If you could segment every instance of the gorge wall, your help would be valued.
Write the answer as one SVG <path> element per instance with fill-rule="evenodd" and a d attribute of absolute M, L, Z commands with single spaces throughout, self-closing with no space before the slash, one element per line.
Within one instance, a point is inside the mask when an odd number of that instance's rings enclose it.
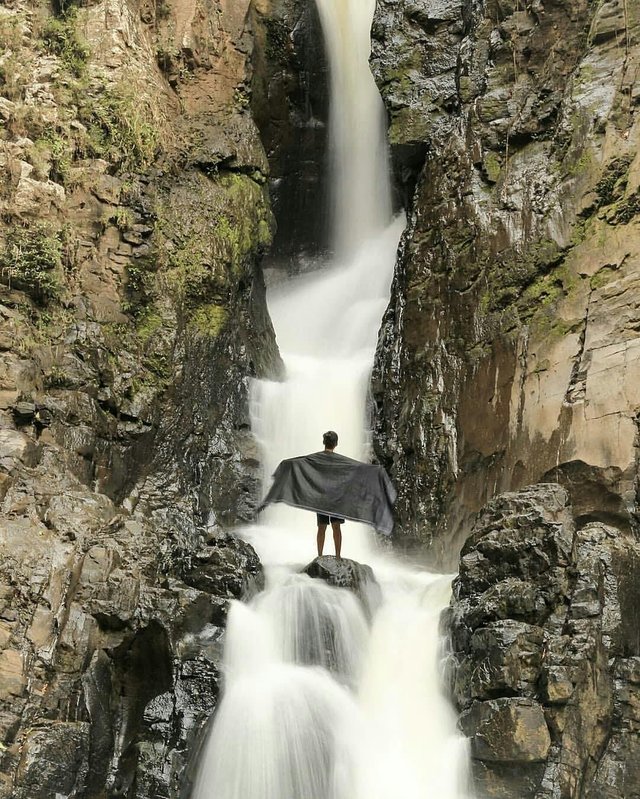
<path fill-rule="evenodd" d="M 0 7 L 0 713 L 0 796 L 27 799 L 65 797 L 178 797 L 188 784 L 188 755 L 215 702 L 227 601 L 261 585 L 261 567 L 252 549 L 228 534 L 234 524 L 252 519 L 259 496 L 259 461 L 248 420 L 248 378 L 280 375 L 281 365 L 265 304 L 260 259 L 272 241 L 274 225 L 268 190 L 268 162 L 249 108 L 254 57 L 248 0 L 56 2 L 13 0 Z"/>
<path fill-rule="evenodd" d="M 387 105 L 396 179 L 410 211 L 391 300 L 382 329 L 373 384 L 376 451 L 399 487 L 396 531 L 406 549 L 430 548 L 430 560 L 459 572 L 446 627 L 452 639 L 448 676 L 461 727 L 470 740 L 474 789 L 478 797 L 636 797 L 640 788 L 638 768 L 640 629 L 637 619 L 639 557 L 637 502 L 638 481 L 640 206 L 640 6 L 622 1 L 538 0 L 532 3 L 380 0 L 373 32 L 373 68 Z"/>
<path fill-rule="evenodd" d="M 481 512 L 463 549 L 448 625 L 453 653 L 449 662 L 452 693 L 461 712 L 460 725 L 470 740 L 476 796 L 485 797 L 627 799 L 637 796 L 640 785 L 640 623 L 635 609 L 639 600 L 640 543 L 634 535 L 596 521 L 578 527 L 566 492 L 558 483 L 543 483 L 495 498 Z"/>
<path fill-rule="evenodd" d="M 398 181 L 409 207 L 409 225 L 402 247 L 391 303 L 383 325 L 374 382 L 376 452 L 399 487 L 397 532 L 406 547 L 429 545 L 436 560 L 452 570 L 474 514 L 495 494 L 550 478 L 567 487 L 579 525 L 598 519 L 624 530 L 637 529 L 637 413 L 640 406 L 638 311 L 640 145 L 640 8 L 623 0 L 539 0 L 529 3 L 463 0 L 379 0 L 373 31 L 373 68 L 389 111 L 391 142 Z"/>

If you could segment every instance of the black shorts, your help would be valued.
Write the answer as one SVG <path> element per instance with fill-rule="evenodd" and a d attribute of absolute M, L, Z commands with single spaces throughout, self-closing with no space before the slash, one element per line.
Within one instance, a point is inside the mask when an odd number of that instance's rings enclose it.
<path fill-rule="evenodd" d="M 345 522 L 345 519 L 340 517 L 330 516 L 321 513 L 317 513 L 317 524 L 320 525 L 322 524 L 327 525 L 331 523 L 339 523 L 341 524 Z"/>

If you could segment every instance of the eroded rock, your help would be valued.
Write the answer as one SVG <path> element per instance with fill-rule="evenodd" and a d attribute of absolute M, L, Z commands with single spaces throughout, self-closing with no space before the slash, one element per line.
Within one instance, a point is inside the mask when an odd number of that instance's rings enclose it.
<path fill-rule="evenodd" d="M 576 529 L 566 492 L 559 485 L 543 484 L 496 497 L 481 513 L 463 550 L 460 575 L 455 579 L 450 621 L 453 656 L 451 683 L 465 733 L 471 737 L 476 787 L 480 797 L 561 797 L 632 795 L 639 787 L 633 753 L 637 749 L 636 676 L 640 642 L 638 616 L 629 609 L 637 594 L 636 582 L 629 575 L 638 568 L 640 546 L 634 537 L 598 522 Z"/>
<path fill-rule="evenodd" d="M 0 86 L 0 115 L 3 119 L 0 254 L 0 797 L 10 799 L 62 796 L 178 797 L 188 791 L 187 757 L 217 700 L 222 642 L 228 602 L 260 587 L 261 567 L 253 549 L 228 533 L 240 520 L 251 521 L 259 498 L 260 456 L 248 423 L 249 378 L 278 376 L 281 366 L 267 307 L 260 262 L 275 229 L 267 189 L 268 163 L 254 120 L 247 109 L 253 39 L 247 23 L 248 3 L 214 2 L 205 10 L 176 2 L 134 4 L 109 0 L 68 8 L 59 2 L 37 14 L 27 0 L 0 9 L 5 70 L 12 77 Z"/>
<path fill-rule="evenodd" d="M 488 762 L 527 763 L 544 761 L 548 754 L 551 741 L 542 706 L 533 700 L 514 698 L 503 698 L 474 703 L 461 718 L 461 726 L 466 735 L 471 739 L 471 752 L 473 757 L 479 760 Z"/>

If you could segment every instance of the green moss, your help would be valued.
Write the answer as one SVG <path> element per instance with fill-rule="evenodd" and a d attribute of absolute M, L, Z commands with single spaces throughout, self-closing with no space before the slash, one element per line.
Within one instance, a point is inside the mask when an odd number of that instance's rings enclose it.
<path fill-rule="evenodd" d="M 163 350 L 160 351 L 156 350 L 145 355 L 143 359 L 143 365 L 151 374 L 143 375 L 143 382 L 157 386 L 163 386 L 167 384 L 172 375 L 172 370 L 171 361 L 168 353 Z"/>
<path fill-rule="evenodd" d="M 395 92 L 399 91 L 403 94 L 409 93 L 413 87 L 415 75 L 420 75 L 423 71 L 423 59 L 420 48 L 408 48 L 399 54 L 392 67 L 385 70 L 383 74 L 383 80 L 384 84 L 393 84 Z"/>
<path fill-rule="evenodd" d="M 136 330 L 136 334 L 139 340 L 144 345 L 148 343 L 163 326 L 163 319 L 155 307 L 147 307 L 141 311 L 137 319 Z"/>
<path fill-rule="evenodd" d="M 543 337 L 548 342 L 552 340 L 560 340 L 571 334 L 579 332 L 583 324 L 583 320 L 570 322 L 557 316 L 550 308 L 546 312 L 538 313 L 531 321 L 531 329 L 538 335 Z M 538 369 L 535 371 L 544 371 L 544 369 Z M 546 364 L 545 360 L 542 365 Z"/>
<path fill-rule="evenodd" d="M 591 150 L 584 150 L 575 162 L 566 164 L 566 174 L 570 177 L 576 178 L 589 173 L 595 164 L 594 156 Z"/>
<path fill-rule="evenodd" d="M 209 177 L 200 174 L 190 178 L 188 184 L 172 192 L 164 203 L 158 205 L 155 244 L 163 280 L 170 295 L 179 303 L 190 309 L 226 296 L 246 270 L 250 259 L 270 242 L 271 234 L 264 189 L 246 175 L 226 174 Z"/>
<path fill-rule="evenodd" d="M 122 306 L 124 311 L 140 324 L 145 315 L 149 312 L 149 307 L 153 301 L 155 290 L 155 262 L 144 258 L 131 261 L 127 266 L 126 274 L 125 297 Z"/>
<path fill-rule="evenodd" d="M 511 252 L 490 267 L 487 273 L 488 284 L 484 296 L 484 306 L 487 311 L 500 311 L 512 303 L 517 302 L 519 309 L 526 313 L 527 307 L 536 302 L 539 296 L 545 296 L 545 291 L 548 287 L 546 277 L 547 273 L 562 260 L 563 254 L 556 242 L 549 240 L 544 240 L 531 245 L 522 253 Z"/>
<path fill-rule="evenodd" d="M 221 305 L 214 303 L 209 303 L 196 309 L 189 322 L 189 327 L 198 332 L 213 338 L 219 335 L 228 318 L 228 309 Z"/>
<path fill-rule="evenodd" d="M 489 182 L 494 183 L 498 181 L 502 168 L 502 163 L 500 157 L 495 153 L 490 151 L 485 154 L 483 161 L 483 169 Z"/>
<path fill-rule="evenodd" d="M 519 299 L 519 304 L 523 311 L 523 315 L 525 319 L 530 315 L 534 314 L 539 310 L 555 303 L 564 293 L 562 281 L 558 279 L 555 275 L 544 275 L 535 281 L 526 288 Z"/>
<path fill-rule="evenodd" d="M 49 178 L 64 185 L 67 185 L 68 178 L 74 155 L 73 147 L 68 138 L 64 137 L 54 130 L 47 130 L 44 135 L 35 139 L 33 148 L 27 154 L 28 159 L 41 179 Z"/>
<path fill-rule="evenodd" d="M 36 223 L 29 227 L 22 227 L 14 224 L 8 233 L 4 248 L 0 254 L 0 281 L 6 285 L 26 291 L 38 302 L 46 303 L 60 299 L 63 289 L 63 284 L 61 276 L 64 239 L 64 233 L 44 223 Z"/>
<path fill-rule="evenodd" d="M 42 44 L 46 52 L 57 55 L 71 74 L 77 77 L 81 77 L 85 74 L 90 53 L 90 48 L 77 31 L 75 8 L 70 8 L 61 19 L 53 18 L 49 19 L 44 26 L 41 35 Z"/>
<path fill-rule="evenodd" d="M 272 232 L 270 224 L 264 219 L 261 219 L 258 226 L 258 242 L 261 248 L 266 249 L 271 245 L 272 241 Z"/>
<path fill-rule="evenodd" d="M 210 265 L 205 262 L 205 255 L 197 249 L 200 242 L 195 238 L 190 237 L 181 241 L 177 247 L 168 254 L 168 268 L 165 273 L 166 284 L 174 298 L 178 301 L 191 305 L 201 297 L 206 285 L 213 277 Z"/>

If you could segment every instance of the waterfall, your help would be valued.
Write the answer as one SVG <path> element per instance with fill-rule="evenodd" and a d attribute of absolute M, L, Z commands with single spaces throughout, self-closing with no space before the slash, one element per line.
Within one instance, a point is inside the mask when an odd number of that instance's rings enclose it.
<path fill-rule="evenodd" d="M 371 621 L 354 595 L 298 573 L 315 555 L 315 519 L 313 514 L 284 506 L 268 507 L 259 523 L 239 532 L 255 546 L 265 567 L 268 587 L 248 604 L 231 603 L 224 654 L 225 690 L 204 748 L 192 799 L 459 799 L 466 796 L 466 742 L 456 729 L 455 715 L 441 689 L 442 645 L 438 617 L 449 601 L 451 577 L 427 573 L 379 551 L 370 528 L 348 521 L 343 527 L 343 556 L 371 564 L 383 594 L 380 606 Z M 287 373 L 285 382 L 256 381 L 251 392 L 252 427 L 262 447 L 266 481 L 281 459 L 320 450 L 322 433 L 331 428 L 339 433 L 338 452 L 366 460 L 369 446 L 366 399 L 378 328 L 388 297 L 403 217 L 392 218 L 382 103 L 369 69 L 370 29 L 376 0 L 317 0 L 331 71 L 331 141 L 335 256 L 321 271 L 296 277 L 268 289 L 268 303 Z"/>
<path fill-rule="evenodd" d="M 387 226 L 391 211 L 384 108 L 368 64 L 370 49 L 370 29 L 375 9 L 375 0 L 316 0 L 327 49 L 331 83 L 330 150 L 333 188 L 333 237 L 337 253 L 351 255 L 365 242 Z"/>

